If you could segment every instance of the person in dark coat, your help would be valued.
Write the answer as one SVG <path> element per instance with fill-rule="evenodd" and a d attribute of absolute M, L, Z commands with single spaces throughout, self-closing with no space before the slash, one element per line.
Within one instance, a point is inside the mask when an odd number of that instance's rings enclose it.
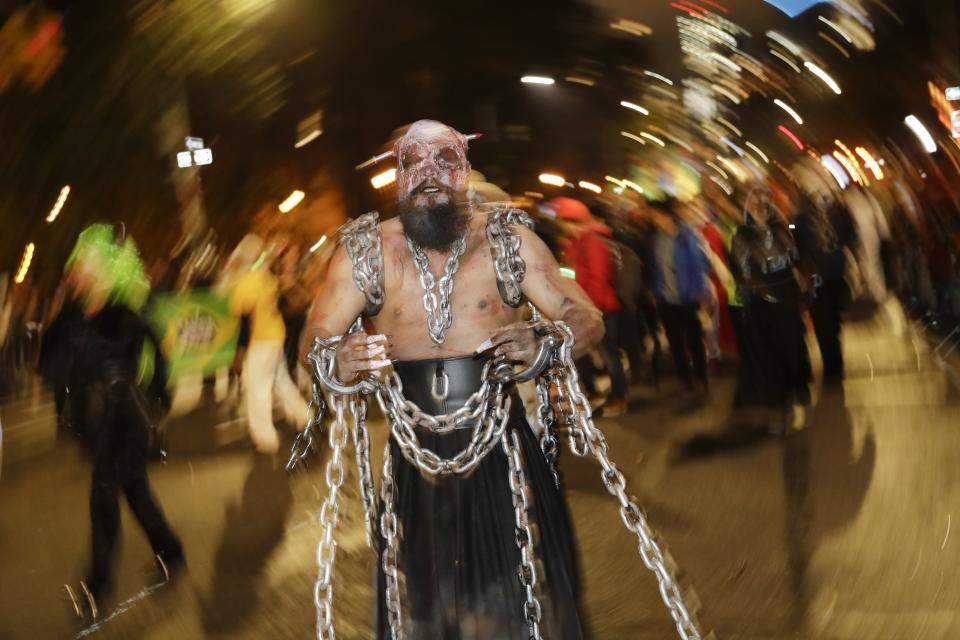
<path fill-rule="evenodd" d="M 802 294 L 796 272 L 799 256 L 790 230 L 772 209 L 767 191 L 759 188 L 749 193 L 745 207 L 745 222 L 734 236 L 731 252 L 731 270 L 737 283 L 739 299 L 744 302 L 743 331 L 736 397 L 737 409 L 749 408 L 759 410 L 755 426 L 765 426 L 772 434 L 783 435 L 789 426 L 793 404 L 807 405 L 810 400 L 808 384 L 810 371 L 800 307 Z"/>
<path fill-rule="evenodd" d="M 110 225 L 93 225 L 82 232 L 67 266 L 67 281 L 79 312 L 60 316 L 56 340 L 48 343 L 41 357 L 41 368 L 49 379 L 65 381 L 70 390 L 71 424 L 88 448 L 93 466 L 89 505 L 91 522 L 91 565 L 77 592 L 67 586 L 79 614 L 96 620 L 104 597 L 110 593 L 113 583 L 111 567 L 120 527 L 119 493 L 123 491 L 132 512 L 151 543 L 159 579 L 166 580 L 185 565 L 181 543 L 169 526 L 150 489 L 147 473 L 147 458 L 154 426 L 160 415 L 169 408 L 170 399 L 165 390 L 166 371 L 157 340 L 137 310 L 144 304 L 150 288 L 132 240 L 117 243 Z"/>
<path fill-rule="evenodd" d="M 852 218 L 845 205 L 836 200 L 830 202 L 819 197 L 813 198 L 801 194 L 798 212 L 795 218 L 795 235 L 803 272 L 813 287 L 813 298 L 810 304 L 810 312 L 823 362 L 823 376 L 826 381 L 842 379 L 844 367 L 840 337 L 843 309 L 850 296 L 845 278 L 847 269 L 847 253 L 856 244 L 856 229 Z"/>

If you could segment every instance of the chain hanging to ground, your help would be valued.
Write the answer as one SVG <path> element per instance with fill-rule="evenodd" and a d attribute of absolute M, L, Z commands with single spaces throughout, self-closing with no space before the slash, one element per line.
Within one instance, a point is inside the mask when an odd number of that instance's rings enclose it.
<path fill-rule="evenodd" d="M 376 542 L 376 516 L 375 489 L 372 476 L 370 456 L 370 439 L 366 424 L 367 410 L 367 398 L 359 394 L 351 397 L 351 412 L 354 417 L 354 428 L 352 432 L 357 464 L 360 493 L 363 507 L 368 546 L 373 550 L 377 549 Z"/>
<path fill-rule="evenodd" d="M 558 468 L 559 448 L 556 433 L 555 411 L 550 400 L 550 392 L 551 380 L 546 377 L 539 377 L 536 384 L 536 390 L 538 401 L 538 416 L 541 428 L 540 441 L 541 448 L 548 463 L 558 489 L 561 485 Z"/>
<path fill-rule="evenodd" d="M 520 563 L 518 575 L 525 594 L 524 615 L 530 633 L 529 640 L 543 640 L 540 631 L 541 605 L 535 593 L 537 579 L 533 538 L 528 519 L 529 509 L 526 480 L 519 452 L 520 444 L 515 432 L 503 433 L 501 440 L 502 447 L 508 461 L 508 477 L 515 514 L 515 524 L 516 542 L 520 552 Z"/>
<path fill-rule="evenodd" d="M 405 637 L 402 622 L 398 572 L 398 540 L 397 519 L 394 508 L 394 490 L 392 456 L 389 440 L 384 450 L 381 484 L 381 500 L 383 507 L 380 519 L 380 530 L 384 543 L 381 556 L 381 563 L 385 578 L 385 603 L 389 627 L 392 640 L 401 640 Z"/>
<path fill-rule="evenodd" d="M 326 408 L 326 404 L 318 383 L 314 383 L 312 398 L 308 409 L 310 417 L 303 431 L 298 434 L 292 447 L 291 454 L 285 467 L 288 473 L 292 472 L 299 464 L 304 463 L 307 457 L 316 447 L 316 442 L 318 438 Z"/>
<path fill-rule="evenodd" d="M 332 609 L 333 591 L 332 580 L 336 548 L 334 540 L 334 534 L 339 518 L 338 493 L 344 482 L 345 474 L 343 463 L 343 452 L 349 441 L 349 435 L 345 419 L 345 399 L 341 396 L 333 399 L 332 404 L 334 419 L 329 429 L 329 441 L 331 456 L 326 466 L 325 475 L 328 493 L 319 512 L 319 521 L 322 531 L 322 536 L 317 548 L 317 557 L 318 575 L 314 589 L 314 599 L 317 615 L 317 640 L 334 640 L 336 636 L 332 621 Z"/>
<path fill-rule="evenodd" d="M 639 553 L 644 563 L 656 576 L 661 596 L 675 622 L 680 637 L 685 640 L 700 640 L 702 636 L 685 604 L 674 577 L 647 521 L 639 506 L 627 495 L 625 478 L 608 456 L 608 447 L 602 432 L 595 426 L 589 401 L 580 389 L 579 379 L 572 357 L 574 335 L 566 324 L 557 322 L 565 337 L 560 356 L 563 374 L 558 386 L 565 391 L 570 402 L 569 411 L 575 418 L 579 429 L 585 438 L 587 446 L 602 467 L 602 480 L 609 493 L 617 499 L 620 505 L 620 515 L 626 527 L 637 536 Z"/>

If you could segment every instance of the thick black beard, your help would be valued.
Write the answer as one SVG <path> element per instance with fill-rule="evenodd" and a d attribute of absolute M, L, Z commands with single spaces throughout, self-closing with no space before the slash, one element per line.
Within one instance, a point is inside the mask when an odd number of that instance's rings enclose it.
<path fill-rule="evenodd" d="M 398 213 L 405 235 L 421 248 L 441 251 L 449 249 L 464 233 L 467 228 L 469 219 L 467 212 L 458 207 L 452 198 L 445 203 L 429 208 L 415 206 L 410 198 L 401 200 L 398 207 Z"/>

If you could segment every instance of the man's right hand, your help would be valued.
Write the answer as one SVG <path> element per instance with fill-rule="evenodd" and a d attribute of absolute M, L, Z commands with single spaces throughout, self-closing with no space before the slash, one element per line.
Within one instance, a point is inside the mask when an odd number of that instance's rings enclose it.
<path fill-rule="evenodd" d="M 346 384 L 351 384 L 356 380 L 357 376 L 365 372 L 381 369 L 391 364 L 388 351 L 390 347 L 388 337 L 384 335 L 369 335 L 362 332 L 347 335 L 337 346 L 335 374 L 338 380 Z"/>

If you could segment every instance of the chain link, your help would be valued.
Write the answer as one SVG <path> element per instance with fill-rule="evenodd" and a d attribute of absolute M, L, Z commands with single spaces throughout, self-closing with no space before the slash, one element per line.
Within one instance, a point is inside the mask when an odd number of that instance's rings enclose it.
<path fill-rule="evenodd" d="M 452 312 L 451 297 L 453 286 L 453 278 L 459 267 L 459 260 L 465 252 L 467 232 L 454 243 L 452 251 L 444 263 L 444 272 L 439 281 L 439 287 L 429 267 L 429 259 L 421 247 L 408 237 L 407 243 L 419 275 L 419 282 L 424 291 L 423 304 L 428 319 L 428 332 L 432 341 L 438 345 L 443 343 L 447 332 L 452 324 Z"/>
<path fill-rule="evenodd" d="M 661 596 L 675 622 L 678 633 L 683 640 L 700 640 L 702 636 L 685 604 L 672 572 L 663 553 L 655 539 L 654 534 L 640 508 L 627 494 L 625 478 L 608 456 L 608 447 L 605 437 L 593 422 L 589 403 L 586 397 L 580 390 L 578 375 L 572 359 L 573 333 L 565 323 L 557 322 L 557 326 L 564 332 L 565 338 L 560 355 L 563 373 L 558 386 L 565 389 L 571 400 L 571 407 L 590 452 L 595 456 L 602 468 L 601 478 L 609 493 L 617 499 L 620 505 L 620 515 L 626 527 L 637 536 L 639 553 L 643 562 L 656 576 Z"/>
<path fill-rule="evenodd" d="M 414 403 L 406 399 L 403 394 L 403 385 L 398 375 L 394 372 L 386 377 L 382 386 L 398 416 L 406 423 L 414 424 L 440 435 L 448 433 L 467 424 L 480 420 L 487 407 L 491 385 L 491 381 L 488 375 L 489 364 L 483 373 L 483 381 L 481 387 L 469 397 L 462 407 L 450 413 L 436 416 L 425 413 Z"/>
<path fill-rule="evenodd" d="M 343 225 L 339 231 L 342 242 L 353 265 L 353 279 L 356 286 L 363 294 L 366 300 L 365 314 L 369 316 L 375 315 L 384 303 L 384 289 L 382 241 L 379 225 L 379 216 L 377 212 L 369 212 Z"/>
<path fill-rule="evenodd" d="M 394 489 L 392 455 L 389 442 L 385 445 L 381 485 L 381 500 L 383 508 L 380 519 L 380 529 L 384 544 L 381 556 L 381 564 L 385 579 L 385 602 L 389 627 L 392 640 L 402 640 L 404 636 L 399 588 L 398 569 L 398 527 L 394 504 Z"/>
<path fill-rule="evenodd" d="M 519 580 L 524 589 L 525 599 L 523 609 L 528 626 L 530 640 L 543 640 L 540 631 L 541 605 L 535 593 L 537 575 L 534 561 L 535 557 L 533 536 L 529 524 L 529 505 L 527 495 L 527 485 L 522 463 L 519 453 L 520 447 L 516 432 L 503 433 L 500 441 L 508 463 L 508 475 L 515 515 L 515 526 L 516 542 L 520 553 Z"/>
<path fill-rule="evenodd" d="M 559 450 L 558 441 L 556 435 L 556 429 L 555 412 L 550 399 L 551 377 L 544 376 L 537 379 L 536 390 L 538 401 L 538 418 L 541 426 L 540 441 L 541 449 L 553 475 L 557 488 L 560 489 L 560 480 L 558 468 Z"/>
<path fill-rule="evenodd" d="M 316 447 L 316 442 L 322 427 L 322 421 L 327 407 L 318 383 L 314 383 L 311 401 L 309 405 L 310 417 L 304 430 L 297 434 L 291 450 L 291 454 L 284 469 L 289 473 L 293 472 L 299 464 L 304 464 L 308 456 Z"/>
<path fill-rule="evenodd" d="M 365 396 L 355 395 L 350 398 L 351 412 L 354 417 L 354 428 L 352 432 L 357 464 L 360 493 L 363 507 L 368 546 L 372 549 L 376 549 L 375 533 L 376 529 L 376 518 L 375 489 L 372 476 L 370 456 L 370 439 L 366 424 L 367 414 L 367 400 Z"/>
<path fill-rule="evenodd" d="M 336 634 L 332 622 L 332 611 L 333 589 L 332 581 L 336 547 L 333 535 L 339 520 L 338 493 L 344 482 L 345 474 L 342 455 L 349 438 L 344 416 L 344 397 L 336 397 L 332 402 L 334 420 L 329 429 L 329 441 L 331 456 L 326 466 L 325 476 L 328 489 L 328 493 L 319 512 L 319 521 L 322 531 L 322 536 L 317 548 L 317 558 L 318 574 L 314 589 L 314 599 L 317 615 L 317 640 L 335 640 Z"/>
<path fill-rule="evenodd" d="M 472 429 L 471 439 L 459 453 L 449 458 L 442 458 L 433 451 L 422 447 L 415 430 L 417 423 L 406 421 L 390 397 L 378 389 L 376 396 L 383 412 L 390 424 L 391 435 L 397 443 L 405 459 L 427 476 L 466 475 L 473 471 L 494 447 L 505 431 L 509 421 L 511 398 L 504 393 L 503 384 L 495 384 L 488 396 L 486 404 L 487 408 L 482 418 L 471 425 L 462 425 Z"/>
<path fill-rule="evenodd" d="M 508 305 L 518 307 L 524 299 L 520 285 L 525 278 L 525 264 L 519 253 L 522 238 L 510 226 L 521 225 L 533 229 L 533 222 L 524 211 L 503 206 L 499 206 L 489 215 L 486 230 L 486 234 L 491 250 L 494 268 L 501 296 Z"/>

